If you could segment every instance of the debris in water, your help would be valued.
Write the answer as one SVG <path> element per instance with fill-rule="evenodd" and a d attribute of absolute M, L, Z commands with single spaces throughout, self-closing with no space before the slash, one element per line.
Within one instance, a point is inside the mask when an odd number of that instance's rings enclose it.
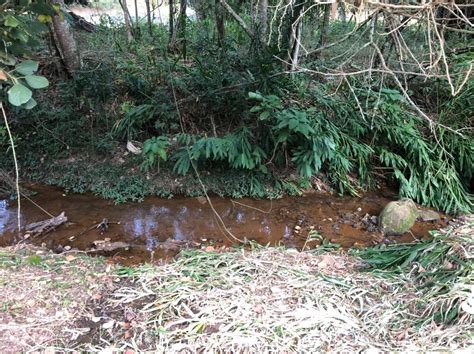
<path fill-rule="evenodd" d="M 100 232 L 101 236 L 102 235 L 108 230 L 109 226 L 109 222 L 107 218 L 104 218 L 97 226 L 97 228 Z"/>
<path fill-rule="evenodd" d="M 53 217 L 49 219 L 33 223 L 26 225 L 26 231 L 25 238 L 32 237 L 40 236 L 41 235 L 46 234 L 54 230 L 69 219 L 66 218 L 64 210 L 59 216 Z"/>
<path fill-rule="evenodd" d="M 103 240 L 97 240 L 93 242 L 93 244 L 95 248 L 96 249 L 92 251 L 99 251 L 108 252 L 117 250 L 121 249 L 125 249 L 126 250 L 130 248 L 130 244 L 125 242 L 117 241 L 119 242 L 110 242 L 110 239 L 105 239 Z"/>

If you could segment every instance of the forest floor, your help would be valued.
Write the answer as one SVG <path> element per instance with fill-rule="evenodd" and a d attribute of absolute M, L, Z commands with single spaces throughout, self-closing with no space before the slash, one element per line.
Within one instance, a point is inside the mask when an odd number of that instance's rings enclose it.
<path fill-rule="evenodd" d="M 430 297 L 418 281 L 419 276 L 431 272 L 415 262 L 403 272 L 368 272 L 366 261 L 347 252 L 320 250 L 305 252 L 278 248 L 258 247 L 250 251 L 239 249 L 227 252 L 184 251 L 177 260 L 167 264 L 145 265 L 131 268 L 113 264 L 106 259 L 73 252 L 60 254 L 28 246 L 0 249 L 0 352 L 14 352 L 40 350 L 100 350 L 133 352 L 140 350 L 177 351 L 276 352 L 333 350 L 342 351 L 358 351 L 367 349 L 390 350 L 452 350 L 473 347 L 474 296 L 472 259 L 474 255 L 474 217 L 469 217 L 460 225 L 436 232 L 443 242 L 450 242 L 449 252 L 459 253 L 460 264 L 443 264 L 448 272 L 464 264 L 466 277 L 453 279 L 448 290 Z M 436 311 L 446 312 L 446 307 L 456 312 L 444 322 L 436 318 Z"/>

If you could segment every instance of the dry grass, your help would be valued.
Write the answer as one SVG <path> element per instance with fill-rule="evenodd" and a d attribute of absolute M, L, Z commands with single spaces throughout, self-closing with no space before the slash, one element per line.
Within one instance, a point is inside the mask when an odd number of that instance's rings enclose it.
<path fill-rule="evenodd" d="M 88 300 L 96 294 L 110 288 L 113 274 L 107 272 L 107 267 L 101 260 L 79 255 L 55 255 L 40 249 L 30 248 L 16 249 L 9 248 L 0 250 L 0 353 L 41 349 L 52 345 L 65 347 L 72 341 L 75 329 L 70 326 L 75 319 L 83 314 Z"/>
<path fill-rule="evenodd" d="M 312 255 L 274 249 L 262 249 L 257 251 L 220 254 L 188 253 L 176 263 L 137 274 L 133 283 L 116 291 L 108 301 L 112 308 L 136 308 L 135 304 L 141 304 L 137 316 L 129 322 L 125 317 L 114 318 L 117 326 L 127 328 L 123 331 L 102 331 L 101 336 L 105 345 L 115 349 L 131 348 L 136 350 L 151 348 L 172 352 L 184 350 L 264 352 L 313 351 L 331 350 L 352 351 L 373 348 L 388 350 L 454 349 L 467 346 L 473 323 L 472 315 L 467 314 L 464 319 L 453 325 L 443 326 L 432 323 L 421 323 L 423 309 L 417 309 L 422 293 L 401 278 L 390 279 L 356 271 L 354 259 L 341 255 Z"/>
<path fill-rule="evenodd" d="M 51 329 L 57 348 L 95 350 L 156 350 L 160 352 L 195 351 L 255 352 L 321 351 L 332 350 L 349 352 L 368 349 L 389 350 L 451 350 L 472 347 L 474 320 L 474 295 L 472 270 L 474 223 L 469 221 L 449 233 L 450 252 L 458 252 L 466 262 L 462 277 L 451 278 L 440 291 L 438 280 L 430 287 L 419 281 L 420 268 L 410 264 L 406 272 L 387 271 L 374 273 L 361 271 L 362 262 L 359 258 L 335 252 L 304 253 L 274 248 L 257 248 L 252 251 L 237 250 L 225 253 L 188 251 L 175 262 L 166 265 L 131 268 L 116 268 L 107 274 L 105 264 L 101 264 L 97 273 L 89 265 L 81 269 L 82 257 L 66 265 L 67 273 L 79 267 L 71 277 L 71 282 L 78 276 L 81 280 L 74 290 L 57 291 L 51 288 L 51 282 L 37 283 L 39 279 L 50 279 L 52 271 L 34 269 L 27 265 L 2 269 L 4 293 L 12 289 L 8 282 L 19 282 L 24 286 L 31 281 L 35 292 L 55 299 L 52 307 L 68 314 L 60 319 L 51 312 L 45 318 L 57 322 Z M 11 337 L 20 340 L 32 332 L 21 328 L 28 320 L 17 320 L 0 335 L 0 343 Z M 73 297 L 79 305 L 70 310 L 57 297 L 59 293 Z M 455 315 L 447 321 L 435 318 L 440 309 L 445 313 L 455 310 Z M 17 294 L 9 299 L 24 307 L 22 292 L 16 289 Z M 31 322 L 35 332 L 43 322 L 36 315 Z M 30 348 L 35 338 L 31 339 L 18 349 Z M 39 343 L 36 347 L 49 345 L 53 340 Z M 39 304 L 40 309 L 48 306 L 45 302 Z M 88 289 L 92 283 L 98 288 Z"/>

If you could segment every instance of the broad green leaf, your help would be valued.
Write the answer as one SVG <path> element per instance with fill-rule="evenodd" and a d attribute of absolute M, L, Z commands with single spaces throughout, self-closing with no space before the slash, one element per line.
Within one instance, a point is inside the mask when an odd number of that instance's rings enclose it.
<path fill-rule="evenodd" d="M 24 43 L 27 43 L 29 39 L 29 38 L 28 34 L 24 31 L 16 30 L 12 30 L 10 34 L 13 38 L 17 39 Z"/>
<path fill-rule="evenodd" d="M 15 106 L 21 106 L 21 105 L 26 103 L 31 99 L 32 95 L 32 91 L 24 85 L 17 83 L 10 88 L 8 92 L 8 99 L 11 104 Z"/>
<path fill-rule="evenodd" d="M 0 50 L 0 63 L 2 63 L 9 66 L 12 66 L 16 64 L 16 58 L 13 56 L 4 52 L 1 52 Z"/>
<path fill-rule="evenodd" d="M 19 24 L 19 22 L 14 16 L 10 15 L 8 16 L 6 16 L 4 20 L 4 25 L 8 27 L 17 27 Z"/>
<path fill-rule="evenodd" d="M 263 100 L 263 96 L 260 93 L 256 92 L 249 92 L 248 95 L 249 98 L 252 99 L 261 100 L 259 101 Z"/>
<path fill-rule="evenodd" d="M 167 159 L 167 154 L 165 150 L 160 150 L 159 152 L 159 156 L 160 156 L 162 160 L 166 161 Z"/>
<path fill-rule="evenodd" d="M 23 75 L 31 75 L 38 70 L 38 62 L 30 60 L 26 60 L 17 65 L 15 69 L 17 72 Z"/>
<path fill-rule="evenodd" d="M 24 77 L 29 86 L 34 89 L 41 89 L 47 87 L 49 84 L 48 80 L 45 77 L 41 76 L 33 75 L 29 75 Z"/>
<path fill-rule="evenodd" d="M 21 106 L 23 108 L 29 110 L 35 107 L 36 107 L 37 103 L 35 99 L 34 98 L 30 98 L 30 100 L 26 103 Z"/>
<path fill-rule="evenodd" d="M 261 113 L 259 117 L 260 120 L 267 120 L 269 118 L 270 114 L 270 112 L 269 111 L 265 111 Z"/>

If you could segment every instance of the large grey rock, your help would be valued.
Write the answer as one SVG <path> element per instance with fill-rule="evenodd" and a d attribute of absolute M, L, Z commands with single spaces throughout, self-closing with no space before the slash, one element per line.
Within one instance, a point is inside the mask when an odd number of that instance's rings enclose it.
<path fill-rule="evenodd" d="M 410 199 L 401 199 L 401 200 L 388 203 L 379 216 L 379 224 L 385 235 L 400 235 L 409 231 L 414 224 L 418 216 L 418 211 L 414 202 Z"/>

